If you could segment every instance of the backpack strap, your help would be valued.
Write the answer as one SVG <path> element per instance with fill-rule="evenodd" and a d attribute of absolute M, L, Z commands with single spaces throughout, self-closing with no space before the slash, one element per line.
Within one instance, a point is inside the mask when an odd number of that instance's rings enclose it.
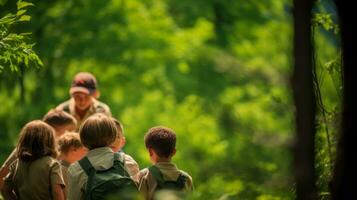
<path fill-rule="evenodd" d="M 186 176 L 185 176 L 181 173 L 176 181 L 165 181 L 161 172 L 159 168 L 153 165 L 148 168 L 148 169 L 151 174 L 155 179 L 157 182 L 159 187 L 163 188 L 165 184 L 165 182 L 175 182 L 180 189 L 183 189 L 185 185 L 186 180 Z"/>
<path fill-rule="evenodd" d="M 182 174 L 180 174 L 176 182 L 177 182 L 178 186 L 182 189 L 184 188 L 186 180 L 186 176 L 185 176 Z"/>
<path fill-rule="evenodd" d="M 87 176 L 91 176 L 89 175 L 95 170 L 94 168 L 87 157 L 86 155 L 85 157 L 84 157 L 80 160 L 78 161 L 80 165 L 87 175 Z"/>
<path fill-rule="evenodd" d="M 126 171 L 125 166 L 125 160 L 124 153 L 119 152 L 115 152 L 114 155 L 114 161 L 113 166 L 119 170 L 122 171 L 122 175 L 128 177 L 130 177 L 129 173 Z"/>
<path fill-rule="evenodd" d="M 157 182 L 159 186 L 163 186 L 165 181 L 164 182 L 163 176 L 160 170 L 155 166 L 153 165 L 148 168 L 148 169 L 151 174 L 155 179 Z"/>

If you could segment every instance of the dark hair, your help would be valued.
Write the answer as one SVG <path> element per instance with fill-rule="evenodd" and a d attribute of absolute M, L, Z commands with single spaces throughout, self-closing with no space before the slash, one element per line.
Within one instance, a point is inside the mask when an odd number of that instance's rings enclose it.
<path fill-rule="evenodd" d="M 91 116 L 84 121 L 80 128 L 80 138 L 83 145 L 89 149 L 91 149 L 108 146 L 114 142 L 117 137 L 118 131 L 116 126 L 113 120 L 109 117 L 103 114 L 99 113 L 98 113 Z"/>
<path fill-rule="evenodd" d="M 149 129 L 144 138 L 145 142 L 146 148 L 152 148 L 159 157 L 163 157 L 168 158 L 172 153 L 175 149 L 176 143 L 176 135 L 172 129 L 162 126 L 157 126 Z"/>
<path fill-rule="evenodd" d="M 74 124 L 76 127 L 77 121 L 73 116 L 68 113 L 64 111 L 55 109 L 51 109 L 51 110 L 47 112 L 45 116 L 43 117 L 43 121 L 53 127 L 61 126 L 69 124 Z"/>
<path fill-rule="evenodd" d="M 21 131 L 19 140 L 17 146 L 17 154 L 19 159 L 26 162 L 31 162 L 39 158 L 46 156 L 50 156 L 55 158 L 57 155 L 55 144 L 55 132 L 53 128 L 44 122 L 40 120 L 35 120 L 26 124 Z"/>
<path fill-rule="evenodd" d="M 69 152 L 72 147 L 76 149 L 83 147 L 83 145 L 81 142 L 79 134 L 75 132 L 67 132 L 58 138 L 57 142 L 60 153 L 65 155 Z"/>

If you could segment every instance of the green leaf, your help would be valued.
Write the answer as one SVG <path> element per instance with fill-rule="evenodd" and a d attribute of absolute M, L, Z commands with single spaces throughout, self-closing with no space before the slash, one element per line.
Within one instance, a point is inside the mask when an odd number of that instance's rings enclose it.
<path fill-rule="evenodd" d="M 21 21 L 30 21 L 31 17 L 32 16 L 26 15 L 22 15 L 24 16 L 20 16 L 22 17 L 18 20 Z"/>
<path fill-rule="evenodd" d="M 17 2 L 17 9 L 19 10 L 26 7 L 30 6 L 34 6 L 34 4 L 29 2 L 24 1 L 21 1 Z"/>
<path fill-rule="evenodd" d="M 27 10 L 20 10 L 15 14 L 18 16 L 19 16 L 23 15 L 26 11 Z"/>

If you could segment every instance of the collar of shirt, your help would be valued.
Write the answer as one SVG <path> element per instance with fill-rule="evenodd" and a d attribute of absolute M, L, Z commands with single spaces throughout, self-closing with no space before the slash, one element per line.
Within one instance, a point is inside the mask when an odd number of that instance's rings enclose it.
<path fill-rule="evenodd" d="M 96 148 L 92 150 L 89 151 L 86 156 L 87 156 L 89 160 L 93 167 L 97 170 L 104 170 L 108 169 L 113 166 L 114 158 L 114 153 L 111 148 L 107 147 L 103 147 L 99 148 Z"/>

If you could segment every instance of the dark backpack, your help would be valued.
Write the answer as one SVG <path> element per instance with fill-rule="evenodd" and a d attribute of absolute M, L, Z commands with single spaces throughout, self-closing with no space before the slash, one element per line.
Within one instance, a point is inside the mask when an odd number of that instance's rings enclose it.
<path fill-rule="evenodd" d="M 114 153 L 114 163 L 112 167 L 106 170 L 95 170 L 91 164 L 87 157 L 85 157 L 78 162 L 88 176 L 88 179 L 84 196 L 84 200 L 103 200 L 109 197 L 113 196 L 120 197 L 120 199 L 133 199 L 138 193 L 136 185 L 130 177 L 126 171 L 124 167 L 124 158 L 121 163 L 119 153 Z"/>
<path fill-rule="evenodd" d="M 150 166 L 149 169 L 150 172 L 152 176 L 153 176 L 157 183 L 157 188 L 156 186 L 155 191 L 162 190 L 168 190 L 179 191 L 183 191 L 185 186 L 186 178 L 187 177 L 182 174 L 181 173 L 176 181 L 172 181 L 164 180 L 161 171 L 155 166 Z"/>

